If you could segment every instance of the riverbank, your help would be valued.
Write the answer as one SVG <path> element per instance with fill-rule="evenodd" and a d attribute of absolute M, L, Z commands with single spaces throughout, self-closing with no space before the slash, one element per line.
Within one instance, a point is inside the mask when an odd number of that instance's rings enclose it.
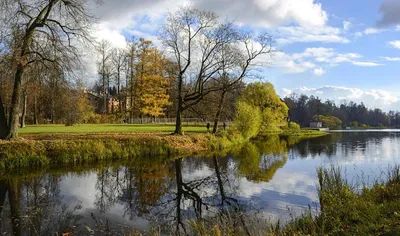
<path fill-rule="evenodd" d="M 117 160 L 133 158 L 140 156 L 145 157 L 154 156 L 185 155 L 194 154 L 206 151 L 210 149 L 209 145 L 214 138 L 210 135 L 204 134 L 191 134 L 183 136 L 176 136 L 165 133 L 142 133 L 138 134 L 55 134 L 23 135 L 24 140 L 4 141 L 0 141 L 0 169 L 36 168 L 50 165 L 69 164 L 79 164 L 109 160 Z"/>
<path fill-rule="evenodd" d="M 320 203 L 320 208 L 317 215 L 310 210 L 301 217 L 292 219 L 292 221 L 285 225 L 279 223 L 275 224 L 263 219 L 252 213 L 241 212 L 238 208 L 228 212 L 222 212 L 211 219 L 195 221 L 190 222 L 188 232 L 194 235 L 232 235 L 271 235 L 275 236 L 288 235 L 397 235 L 400 231 L 400 165 L 389 169 L 384 174 L 387 180 L 377 180 L 374 185 L 367 187 L 366 186 L 359 188 L 352 186 L 346 181 L 342 171 L 338 168 L 324 169 L 317 170 L 319 183 L 318 190 L 318 195 Z"/>
<path fill-rule="evenodd" d="M 0 141 L 0 169 L 38 168 L 46 166 L 72 164 L 72 165 L 103 161 L 108 160 L 122 160 L 137 157 L 198 155 L 199 154 L 209 155 L 215 152 L 226 152 L 232 147 L 236 148 L 247 141 L 243 139 L 240 135 L 223 133 L 218 135 L 214 135 L 207 133 L 201 133 L 204 127 L 192 126 L 187 129 L 192 131 L 183 136 L 172 135 L 168 132 L 138 132 L 134 133 L 133 130 L 148 130 L 149 126 L 153 131 L 156 125 L 138 125 L 121 127 L 120 125 L 108 125 L 112 127 L 118 127 L 121 131 L 131 129 L 131 132 L 119 133 L 118 132 L 112 133 L 108 126 L 100 125 L 98 129 L 96 125 L 85 125 L 83 126 L 75 127 L 75 132 L 69 133 L 65 131 L 72 131 L 67 127 L 57 126 L 60 133 L 57 133 L 53 130 L 54 126 L 48 126 L 32 127 L 24 130 L 21 134 L 22 140 L 4 141 Z M 321 132 L 317 136 L 314 132 L 311 136 L 308 132 L 303 134 L 299 133 L 292 133 L 280 136 L 286 138 L 292 136 L 295 138 L 312 138 L 327 134 Z M 172 128 L 159 125 L 161 130 Z M 101 133 L 104 129 L 105 126 L 110 132 Z"/>

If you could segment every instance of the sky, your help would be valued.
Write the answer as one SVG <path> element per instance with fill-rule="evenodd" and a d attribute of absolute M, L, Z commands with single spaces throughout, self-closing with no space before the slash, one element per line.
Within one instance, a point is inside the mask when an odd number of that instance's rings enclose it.
<path fill-rule="evenodd" d="M 103 0 L 102 5 L 91 5 L 91 10 L 98 20 L 94 34 L 96 38 L 109 40 L 115 47 L 125 47 L 125 40 L 134 36 L 149 39 L 162 49 L 162 45 L 157 35 L 169 12 L 174 12 L 182 6 L 188 6 L 217 13 L 223 19 L 234 21 L 238 26 L 252 30 L 256 33 L 267 32 L 275 38 L 277 51 L 273 56 L 273 65 L 261 69 L 261 74 L 265 80 L 273 83 L 278 94 L 283 97 L 292 93 L 319 96 L 322 100 L 329 99 L 339 103 L 345 101 L 364 102 L 369 108 L 380 108 L 384 110 L 400 110 L 400 0 L 233 0 Z M 88 62 L 88 69 L 96 74 L 95 63 Z"/>

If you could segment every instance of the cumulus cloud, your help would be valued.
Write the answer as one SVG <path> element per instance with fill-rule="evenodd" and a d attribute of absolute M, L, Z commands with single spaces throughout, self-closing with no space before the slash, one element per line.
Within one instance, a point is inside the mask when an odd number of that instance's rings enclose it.
<path fill-rule="evenodd" d="M 189 6 L 200 9 L 214 11 L 224 19 L 232 20 L 239 25 L 248 25 L 250 28 L 255 27 L 268 28 L 281 37 L 276 40 L 280 43 L 311 42 L 325 42 L 346 43 L 350 41 L 341 36 L 342 29 L 327 26 L 328 14 L 317 0 L 256 0 L 252 1 L 232 0 L 151 0 L 147 1 L 131 0 L 121 0 L 105 1 L 101 4 L 94 4 L 95 0 L 90 0 L 91 2 L 89 6 L 92 13 L 99 21 L 96 29 L 94 35 L 97 40 L 105 39 L 111 42 L 111 44 L 117 47 L 123 47 L 125 44 L 125 38 L 133 36 L 147 38 L 159 45 L 157 37 L 157 31 L 165 19 L 168 13 L 178 10 L 182 6 Z M 311 69 L 315 67 L 312 63 L 305 62 L 299 63 L 292 61 L 286 67 L 288 72 L 293 73 L 303 71 L 307 68 Z M 89 71 L 95 76 L 96 70 L 95 60 L 91 60 L 87 59 Z M 88 53 L 91 57 L 95 57 L 95 53 Z"/>
<path fill-rule="evenodd" d="M 184 5 L 189 5 L 195 8 L 213 11 L 222 16 L 241 24 L 245 24 L 262 27 L 278 26 L 293 23 L 302 26 L 324 26 L 328 20 L 328 13 L 322 9 L 322 4 L 314 0 L 256 0 L 252 1 L 232 0 L 150 0 L 146 1 L 132 0 L 114 0 L 105 2 L 99 6 L 92 4 L 92 11 L 103 21 L 114 23 L 118 22 L 123 27 L 127 27 L 134 16 L 138 14 L 143 14 L 153 16 L 158 16 L 174 10 Z"/>
<path fill-rule="evenodd" d="M 371 108 L 380 108 L 386 110 L 397 108 L 399 105 L 400 101 L 398 97 L 387 91 L 383 90 L 363 90 L 359 88 L 353 88 L 338 86 L 327 85 L 315 88 L 303 87 L 292 89 L 283 89 L 281 93 L 282 96 L 287 96 L 294 93 L 297 94 L 304 94 L 309 96 L 313 95 L 318 97 L 324 100 L 328 99 L 333 100 L 337 103 L 340 103 L 344 101 L 352 101 L 358 103 L 362 102 L 367 106 Z"/>
<path fill-rule="evenodd" d="M 241 24 L 245 24 L 263 27 L 268 27 L 279 26 L 294 23 L 303 26 L 324 26 L 329 18 L 327 12 L 322 9 L 322 5 L 314 0 L 256 0 L 252 1 L 234 0 L 189 0 L 188 2 L 197 8 L 202 9 L 216 11 L 218 14 L 233 20 Z"/>
<path fill-rule="evenodd" d="M 381 28 L 385 28 L 393 25 L 400 24 L 400 13 L 399 15 L 400 9 L 400 1 L 396 0 L 384 0 L 380 7 L 380 12 L 382 16 L 382 17 L 377 23 L 377 27 Z"/>
<path fill-rule="evenodd" d="M 400 49 L 400 40 L 395 40 L 397 41 L 392 41 L 388 42 L 389 45 L 395 48 Z"/>

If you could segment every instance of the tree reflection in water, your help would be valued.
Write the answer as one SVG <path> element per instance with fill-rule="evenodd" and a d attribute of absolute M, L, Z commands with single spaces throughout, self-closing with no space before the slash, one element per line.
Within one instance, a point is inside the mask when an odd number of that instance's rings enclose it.
<path fill-rule="evenodd" d="M 74 228 L 83 217 L 74 212 L 79 209 L 79 205 L 71 208 L 64 204 L 61 200 L 58 182 L 58 178 L 51 175 L 44 175 L 40 177 L 28 178 L 24 178 L 0 179 L 0 201 L 1 225 L 0 229 L 3 234 L 10 235 L 53 235 L 56 233 L 61 233 L 73 231 L 76 232 L 84 232 L 84 228 Z"/>
<path fill-rule="evenodd" d="M 171 231 L 178 234 L 189 234 L 187 225 L 189 220 L 196 219 L 210 220 L 213 216 L 235 212 L 252 212 L 256 210 L 250 201 L 240 197 L 240 178 L 244 177 L 253 182 L 266 182 L 270 181 L 278 169 L 285 165 L 288 154 L 289 143 L 276 137 L 270 137 L 261 142 L 249 143 L 226 157 L 213 156 L 205 158 L 193 158 L 169 160 L 150 158 L 138 158 L 131 163 L 112 167 L 101 167 L 95 170 L 96 176 L 94 199 L 95 210 L 91 214 L 91 218 L 86 216 L 79 206 L 69 206 L 63 203 L 63 197 L 60 193 L 59 181 L 63 178 L 55 175 L 46 174 L 39 177 L 15 178 L 0 180 L 1 231 L 16 235 L 51 235 L 55 233 L 73 232 L 80 235 L 95 233 L 104 234 L 124 229 L 118 229 L 118 222 L 106 219 L 102 221 L 115 206 L 121 206 L 123 213 L 120 217 L 134 222 L 139 218 L 144 219 L 156 226 L 161 226 L 164 232 Z M 237 224 L 247 225 L 242 215 L 237 220 Z"/>

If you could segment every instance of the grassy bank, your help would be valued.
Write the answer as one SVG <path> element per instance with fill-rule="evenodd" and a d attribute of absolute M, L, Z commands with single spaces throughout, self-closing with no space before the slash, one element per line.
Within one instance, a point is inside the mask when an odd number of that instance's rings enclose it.
<path fill-rule="evenodd" d="M 282 138 L 295 138 L 304 139 L 320 137 L 322 136 L 329 135 L 329 133 L 324 132 L 316 130 L 304 129 L 286 129 L 282 130 L 271 130 L 263 131 L 259 136 L 263 137 L 267 136 L 276 135 L 280 136 Z"/>
<path fill-rule="evenodd" d="M 328 133 L 316 130 L 312 130 L 306 129 L 296 130 L 288 129 L 279 134 L 280 137 L 289 137 L 308 138 L 312 138 L 324 136 L 329 134 Z"/>
<path fill-rule="evenodd" d="M 365 186 L 358 188 L 349 185 L 342 175 L 342 171 L 338 168 L 324 169 L 319 169 L 318 173 L 319 185 L 318 192 L 321 208 L 317 216 L 313 215 L 311 212 L 305 213 L 302 217 L 294 219 L 285 226 L 270 223 L 266 220 L 237 211 L 221 213 L 211 219 L 191 222 L 190 227 L 191 232 L 195 235 L 306 235 L 399 235 L 400 229 L 400 166 L 397 166 L 387 171 L 385 181 L 376 181 L 374 185 L 369 187 Z"/>
<path fill-rule="evenodd" d="M 50 165 L 65 164 L 78 164 L 108 160 L 126 159 L 140 156 L 144 157 L 149 156 L 160 156 L 186 154 L 191 154 L 208 150 L 210 141 L 213 137 L 206 135 L 195 134 L 183 136 L 176 136 L 158 133 L 144 134 L 120 135 L 116 134 L 110 135 L 105 134 L 101 135 L 92 135 L 88 134 L 82 135 L 46 135 L 36 136 L 29 140 L 9 141 L 0 141 L 0 168 L 5 169 L 14 169 L 26 167 L 41 167 Z"/>
<path fill-rule="evenodd" d="M 319 189 L 319 196 L 321 208 L 321 213 L 316 217 L 312 217 L 311 213 L 306 214 L 301 218 L 294 220 L 283 230 L 279 233 L 289 235 L 293 233 L 304 235 L 399 235 L 400 229 L 400 166 L 397 166 L 387 171 L 385 181 L 376 181 L 374 185 L 370 187 L 363 186 L 361 189 L 354 186 L 350 186 L 344 178 L 340 169 L 334 168 L 328 170 L 318 169 Z"/>
<path fill-rule="evenodd" d="M 135 157 L 192 155 L 201 153 L 208 154 L 215 152 L 226 152 L 231 147 L 238 147 L 247 141 L 241 135 L 234 132 L 223 131 L 217 135 L 206 134 L 206 127 L 198 126 L 185 126 L 186 136 L 180 136 L 170 135 L 175 126 L 167 125 L 100 125 L 81 125 L 69 127 L 59 125 L 31 126 L 20 130 L 23 140 L 7 141 L 0 141 L 0 169 L 33 168 L 64 164 L 80 164 L 110 160 L 119 160 L 130 159 Z M 308 134 L 302 133 L 303 138 L 312 137 Z"/>
<path fill-rule="evenodd" d="M 26 134 L 23 140 L 7 141 L 0 141 L 0 169 L 8 169 L 33 168 L 64 164 L 82 164 L 103 161 L 131 159 L 137 157 L 155 157 L 189 155 L 196 155 L 202 153 L 207 154 L 226 151 L 231 146 L 239 144 L 243 142 L 242 138 L 238 136 L 233 136 L 228 138 L 225 136 L 216 136 L 209 134 L 189 134 L 182 136 L 171 135 L 168 133 L 147 133 L 125 134 L 96 134 L 92 133 L 58 134 L 44 134 Z"/>

